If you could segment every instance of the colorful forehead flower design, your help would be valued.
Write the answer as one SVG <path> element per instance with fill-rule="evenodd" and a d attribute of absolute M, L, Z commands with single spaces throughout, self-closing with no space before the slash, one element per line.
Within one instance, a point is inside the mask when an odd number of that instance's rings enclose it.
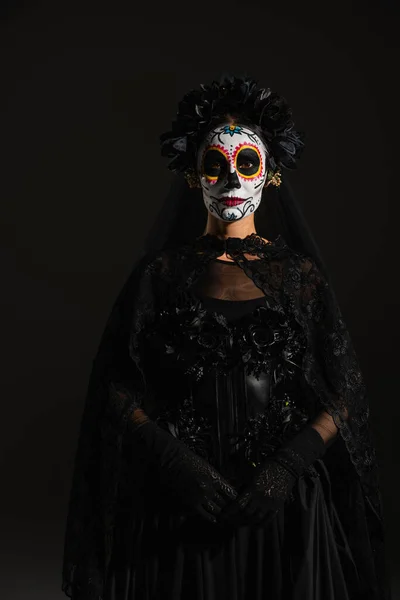
<path fill-rule="evenodd" d="M 220 143 L 224 145 L 224 141 L 221 139 L 221 135 L 228 134 L 232 137 L 235 134 L 244 135 L 248 137 L 253 143 L 258 143 L 258 139 L 256 134 L 250 130 L 246 130 L 246 129 L 233 123 L 234 124 L 222 126 L 217 129 L 212 130 L 210 134 L 211 136 L 209 140 L 210 144 L 216 137 Z"/>
<path fill-rule="evenodd" d="M 241 134 L 243 129 L 243 128 L 237 125 L 233 124 L 229 125 L 227 125 L 223 127 L 223 133 L 231 135 L 231 137 L 235 134 Z"/>

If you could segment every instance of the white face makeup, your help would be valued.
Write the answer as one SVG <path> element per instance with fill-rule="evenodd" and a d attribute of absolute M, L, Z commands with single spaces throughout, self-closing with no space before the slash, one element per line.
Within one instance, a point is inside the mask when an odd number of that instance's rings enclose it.
<path fill-rule="evenodd" d="M 199 148 L 197 163 L 197 171 L 203 191 L 203 197 L 207 210 L 217 218 L 226 222 L 235 221 L 243 218 L 254 212 L 259 206 L 267 173 L 266 161 L 267 153 L 266 147 L 256 133 L 247 127 L 227 122 L 210 131 L 205 138 Z"/>

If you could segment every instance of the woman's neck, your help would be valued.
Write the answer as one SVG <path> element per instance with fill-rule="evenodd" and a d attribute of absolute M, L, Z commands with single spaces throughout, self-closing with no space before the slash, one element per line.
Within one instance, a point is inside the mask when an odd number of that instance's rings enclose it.
<path fill-rule="evenodd" d="M 229 222 L 225 222 L 218 219 L 209 213 L 206 226 L 203 235 L 209 234 L 214 235 L 223 240 L 230 237 L 244 238 L 252 234 L 257 234 L 255 227 L 254 214 L 252 214 L 245 218 L 237 221 Z M 225 253 L 218 258 L 225 260 L 233 260 Z M 269 240 L 262 238 L 266 243 Z"/>
<path fill-rule="evenodd" d="M 202 235 L 210 234 L 215 235 L 221 239 L 225 239 L 229 237 L 234 237 L 243 238 L 256 232 L 254 220 L 254 214 L 250 215 L 246 218 L 230 222 L 226 222 L 216 218 L 208 212 L 208 217 L 206 227 Z"/>

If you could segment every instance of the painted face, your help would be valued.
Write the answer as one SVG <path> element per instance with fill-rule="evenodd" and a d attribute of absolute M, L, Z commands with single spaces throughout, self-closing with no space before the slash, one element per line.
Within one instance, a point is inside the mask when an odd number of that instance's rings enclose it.
<path fill-rule="evenodd" d="M 217 218 L 227 222 L 241 219 L 256 211 L 261 201 L 262 192 L 267 174 L 266 160 L 268 156 L 267 149 L 259 137 L 248 127 L 230 123 L 225 123 L 210 131 L 200 145 L 197 160 L 197 171 L 203 191 L 203 197 L 207 210 Z"/>

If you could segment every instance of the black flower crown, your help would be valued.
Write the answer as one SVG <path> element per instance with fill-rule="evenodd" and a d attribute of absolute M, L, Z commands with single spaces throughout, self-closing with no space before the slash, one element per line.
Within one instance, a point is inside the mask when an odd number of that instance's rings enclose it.
<path fill-rule="evenodd" d="M 269 151 L 269 168 L 275 172 L 282 166 L 293 170 L 296 166 L 296 160 L 300 155 L 304 145 L 304 133 L 295 131 L 292 116 L 292 112 L 285 99 L 267 88 L 260 88 L 255 80 L 245 77 L 226 76 L 220 83 L 214 81 L 209 85 L 200 84 L 200 90 L 190 90 L 183 98 L 178 106 L 177 116 L 172 125 L 172 130 L 160 135 L 161 154 L 171 159 L 167 167 L 175 173 L 188 173 L 194 171 L 197 149 L 206 132 L 227 115 L 239 115 L 250 125 L 256 126 Z"/>

